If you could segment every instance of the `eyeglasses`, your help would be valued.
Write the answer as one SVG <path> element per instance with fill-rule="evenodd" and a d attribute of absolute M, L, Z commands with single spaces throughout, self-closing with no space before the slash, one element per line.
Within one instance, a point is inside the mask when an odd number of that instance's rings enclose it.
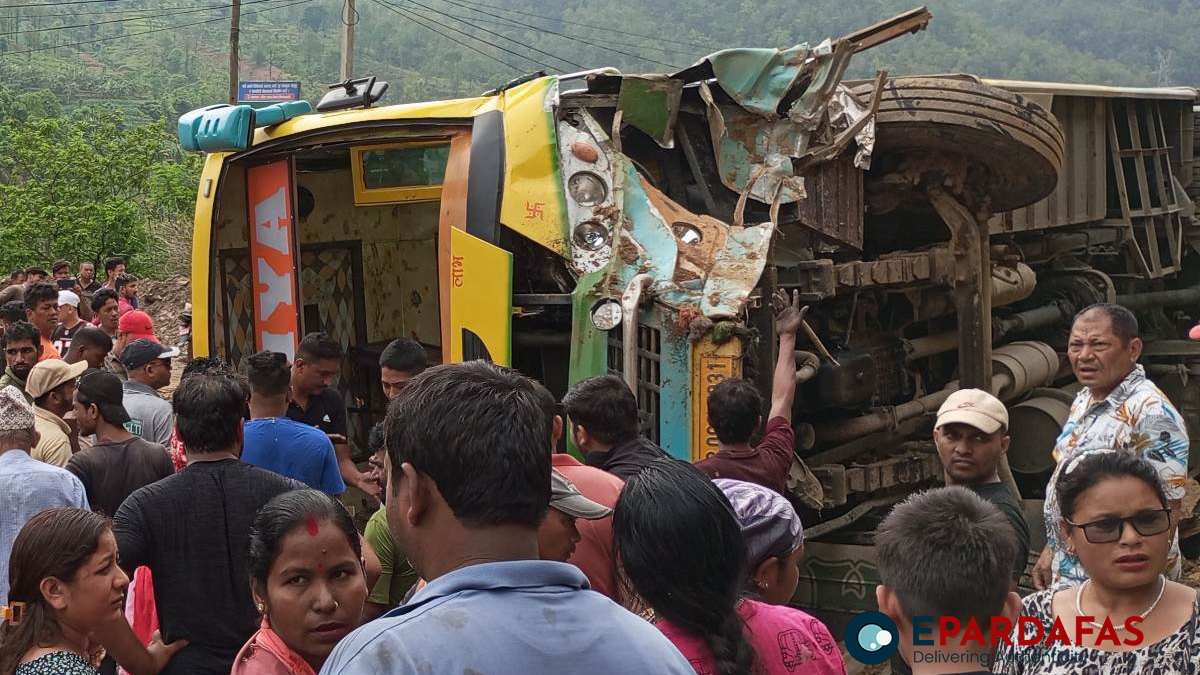
<path fill-rule="evenodd" d="M 1106 518 L 1082 524 L 1066 521 L 1070 525 L 1082 529 L 1088 542 L 1094 544 L 1110 543 L 1118 541 L 1121 537 L 1126 523 L 1130 524 L 1139 535 L 1148 536 L 1160 534 L 1169 529 L 1171 518 L 1169 509 L 1159 509 L 1161 510 L 1143 511 L 1125 518 Z"/>

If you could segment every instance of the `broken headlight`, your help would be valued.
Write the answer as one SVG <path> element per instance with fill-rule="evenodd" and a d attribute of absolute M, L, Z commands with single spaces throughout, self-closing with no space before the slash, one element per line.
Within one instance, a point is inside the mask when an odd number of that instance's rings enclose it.
<path fill-rule="evenodd" d="M 599 329 L 605 331 L 609 331 L 615 328 L 621 323 L 622 317 L 622 309 L 620 303 L 613 300 L 602 300 L 592 308 L 591 319 L 594 326 Z"/>
<path fill-rule="evenodd" d="M 608 189 L 602 178 L 594 173 L 584 171 L 573 174 L 569 179 L 567 187 L 572 199 L 581 206 L 588 207 L 596 206 L 604 202 L 608 195 Z"/>
<path fill-rule="evenodd" d="M 573 233 L 574 242 L 583 249 L 589 251 L 598 251 L 608 244 L 610 234 L 607 228 L 600 223 L 594 220 L 589 220 L 581 223 L 576 226 Z"/>

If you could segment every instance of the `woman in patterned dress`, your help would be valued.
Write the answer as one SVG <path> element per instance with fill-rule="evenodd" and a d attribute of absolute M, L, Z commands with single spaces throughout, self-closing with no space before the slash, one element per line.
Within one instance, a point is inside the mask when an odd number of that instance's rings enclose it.
<path fill-rule="evenodd" d="M 1083 453 L 1065 466 L 1056 488 L 1062 516 L 1062 536 L 1087 573 L 1087 582 L 1064 590 L 1047 589 L 1025 598 L 1023 615 L 1038 618 L 1048 634 L 1056 620 L 1061 621 L 1072 645 L 1046 639 L 1033 646 L 1001 646 L 993 672 L 1014 675 L 1030 673 L 1053 675 L 1131 675 L 1138 673 L 1181 675 L 1200 672 L 1200 597 L 1195 590 L 1164 577 L 1174 525 L 1164 489 L 1153 466 L 1147 460 L 1126 452 L 1102 450 Z M 1027 624 L 1024 638 L 1035 639 L 1036 628 Z M 1016 643 L 1016 632 L 1008 637 Z M 1076 634 L 1079 623 L 1085 628 Z"/>
<path fill-rule="evenodd" d="M 0 627 L 0 675 L 96 675 L 94 665 L 103 652 L 90 636 L 101 625 L 121 618 L 129 579 L 117 564 L 118 550 L 109 519 L 89 510 L 73 508 L 59 508 L 42 511 L 24 526 L 13 543 L 10 561 L 11 590 L 8 599 L 8 617 Z M 157 667 L 161 667 L 182 644 L 165 647 L 156 637 L 149 649 Z"/>

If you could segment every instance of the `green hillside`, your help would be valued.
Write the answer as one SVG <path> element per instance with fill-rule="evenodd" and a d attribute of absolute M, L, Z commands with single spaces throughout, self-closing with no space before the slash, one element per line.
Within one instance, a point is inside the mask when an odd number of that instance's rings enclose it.
<path fill-rule="evenodd" d="M 473 94 L 530 70 L 567 71 L 610 65 L 633 71 L 662 71 L 692 63 L 708 51 L 730 46 L 783 46 L 837 36 L 912 7 L 912 0 L 811 0 L 799 3 L 775 0 L 717 3 L 694 0 L 625 0 L 604 3 L 532 0 L 358 0 L 356 74 L 374 74 L 392 83 L 390 102 Z M 894 73 L 969 72 L 992 76 L 1133 85 L 1200 83 L 1200 3 L 1189 0 L 1045 0 L 954 0 L 929 3 L 934 19 L 929 30 L 864 54 L 856 65 L 858 75 L 884 66 Z M 0 87 L 22 91 L 49 89 L 67 108 L 104 102 L 154 119 L 225 98 L 229 0 L 96 0 L 67 5 L 55 0 L 0 0 Z M 306 97 L 317 99 L 326 84 L 337 79 L 342 0 L 243 0 L 242 71 L 243 79 L 289 77 L 304 81 Z"/>
<path fill-rule="evenodd" d="M 182 155 L 173 139 L 173 121 L 184 111 L 226 100 L 230 0 L 0 0 L 0 269 L 63 257 L 133 254 L 142 269 L 177 270 L 187 263 L 186 251 L 163 251 L 186 242 L 199 157 Z M 373 74 L 391 83 L 387 103 L 474 95 L 532 71 L 565 72 L 611 65 L 628 72 L 662 72 L 689 65 L 707 53 L 731 46 L 779 47 L 837 37 L 913 7 L 913 0 L 748 0 L 720 3 L 703 0 L 357 0 L 355 75 Z M 1200 0 L 932 0 L 930 29 L 859 55 L 850 76 L 866 76 L 883 67 L 893 74 L 968 72 L 986 76 L 1127 85 L 1200 84 Z M 300 79 L 305 97 L 315 102 L 338 76 L 343 0 L 242 0 L 241 79 Z"/>

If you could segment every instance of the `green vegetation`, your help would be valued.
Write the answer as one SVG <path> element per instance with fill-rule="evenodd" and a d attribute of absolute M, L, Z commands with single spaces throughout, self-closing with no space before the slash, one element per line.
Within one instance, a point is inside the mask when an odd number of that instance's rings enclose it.
<path fill-rule="evenodd" d="M 8 9 L 30 1 L 0 0 L 0 269 L 69 252 L 75 257 L 121 252 L 152 258 L 155 225 L 189 218 L 198 160 L 176 152 L 170 132 L 179 113 L 227 99 L 228 0 L 134 0 Z M 388 103 L 474 95 L 524 73 L 615 66 L 627 72 L 661 72 L 688 65 L 715 49 L 737 46 L 782 46 L 839 36 L 913 7 L 917 0 L 809 0 L 803 3 L 773 0 L 718 3 L 695 0 L 624 0 L 600 3 L 574 0 L 358 0 L 356 74 L 373 74 L 390 83 Z M 934 20 L 928 30 L 865 53 L 857 58 L 850 76 L 864 77 L 883 67 L 893 74 L 968 72 L 985 76 L 1143 86 L 1200 84 L 1200 0 L 930 0 Z M 299 79 L 306 98 L 315 102 L 338 74 L 342 0 L 242 0 L 242 79 Z M 113 232 L 106 241 L 97 232 Z"/>
<path fill-rule="evenodd" d="M 164 260 L 157 253 L 154 227 L 175 224 L 192 212 L 200 157 L 184 155 L 161 123 L 126 124 L 118 113 L 101 111 L 72 117 L 57 116 L 55 101 L 42 93 L 7 99 L 0 90 L 0 215 L 0 271 L 61 258 L 96 261 L 114 253 L 130 255 L 136 268 L 147 274 L 163 270 Z"/>

